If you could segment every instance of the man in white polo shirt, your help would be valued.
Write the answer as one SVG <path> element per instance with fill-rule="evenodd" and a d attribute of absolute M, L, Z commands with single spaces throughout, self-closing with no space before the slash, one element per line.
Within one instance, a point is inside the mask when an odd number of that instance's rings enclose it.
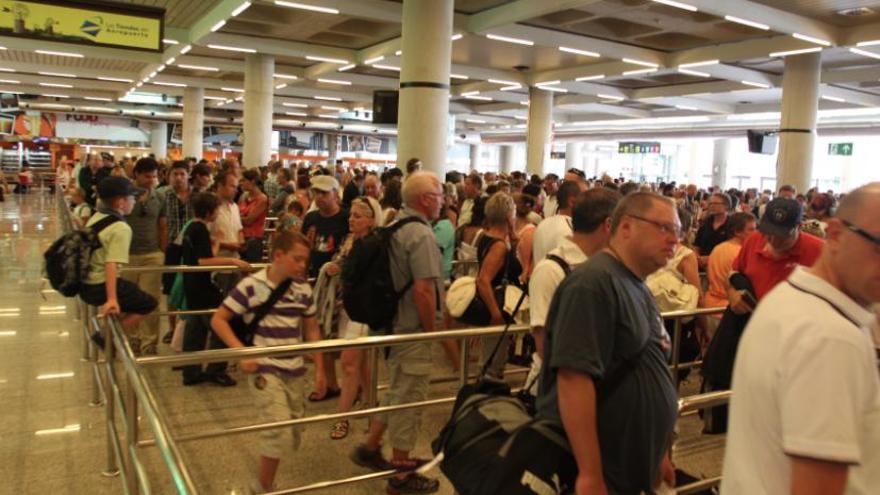
<path fill-rule="evenodd" d="M 880 385 L 875 348 L 870 329 L 876 317 L 868 308 L 880 301 L 880 194 L 880 183 L 871 183 L 848 194 L 841 203 L 836 218 L 830 219 L 822 255 L 812 268 L 798 267 L 786 281 L 778 285 L 760 302 L 740 342 L 733 377 L 731 412 L 722 480 L 722 493 L 758 495 L 767 494 L 868 495 L 880 491 Z"/>

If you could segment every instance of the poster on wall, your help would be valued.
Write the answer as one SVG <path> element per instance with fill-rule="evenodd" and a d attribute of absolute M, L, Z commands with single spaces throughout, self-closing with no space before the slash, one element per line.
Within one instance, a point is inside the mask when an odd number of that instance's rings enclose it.
<path fill-rule="evenodd" d="M 74 113 L 49 114 L 45 113 L 42 115 L 51 115 L 56 118 L 55 129 L 55 136 L 61 138 L 88 139 L 97 139 L 118 141 L 149 142 L 149 133 L 142 127 L 139 120 L 121 117 Z"/>
<path fill-rule="evenodd" d="M 40 39 L 59 42 L 105 46 L 154 51 L 161 51 L 164 25 L 164 10 L 131 5 L 119 6 L 97 4 L 93 2 L 50 0 L 30 1 L 0 0 L 0 35 Z"/>
<path fill-rule="evenodd" d="M 32 112 L 16 115 L 13 127 L 14 134 L 27 138 L 38 137 L 56 137 L 56 131 L 57 117 L 54 113 Z"/>

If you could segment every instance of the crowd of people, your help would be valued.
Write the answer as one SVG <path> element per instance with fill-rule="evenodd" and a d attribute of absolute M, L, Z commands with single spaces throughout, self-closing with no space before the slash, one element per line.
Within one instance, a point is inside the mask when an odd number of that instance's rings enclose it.
<path fill-rule="evenodd" d="M 332 338 L 352 339 L 368 335 L 370 328 L 346 315 L 339 279 L 353 245 L 376 229 L 412 218 L 390 238 L 391 278 L 401 296 L 392 332 L 402 334 L 468 326 L 449 315 L 443 294 L 455 279 L 472 276 L 487 326 L 526 318 L 534 348 L 529 379 L 539 415 L 563 425 L 580 472 L 570 488 L 577 493 L 650 493 L 660 481 L 675 484 L 669 449 L 676 417 L 677 387 L 667 370 L 671 346 L 678 345 L 684 360 L 706 360 L 705 390 L 734 390 L 730 435 L 724 482 L 736 493 L 782 493 L 782 483 L 842 482 L 813 469 L 853 465 L 849 486 L 879 486 L 880 432 L 880 392 L 869 340 L 857 332 L 877 322 L 867 308 L 880 301 L 877 215 L 880 191 L 875 183 L 845 196 L 811 190 L 801 194 L 787 184 L 775 191 L 700 189 L 694 185 L 638 183 L 569 170 L 564 176 L 449 172 L 441 180 L 412 158 L 405 168 L 374 171 L 352 166 L 271 163 L 264 167 L 244 169 L 234 157 L 215 163 L 188 159 L 167 163 L 148 157 L 116 163 L 111 155 L 91 155 L 77 171 L 69 162 L 58 183 L 67 190 L 75 221 L 85 227 L 102 227 L 83 299 L 104 314 L 118 313 L 135 354 L 156 355 L 161 337 L 181 351 L 246 346 L 231 324 L 237 317 L 249 322 L 270 297 L 274 303 L 257 322 L 252 345 L 269 346 Z M 341 380 L 334 355 L 314 355 L 314 389 L 305 391 L 303 358 L 270 358 L 238 362 L 265 423 L 304 415 L 305 402 L 338 398 L 337 412 L 350 411 L 365 392 L 370 371 L 362 350 L 348 350 L 340 355 Z M 376 470 L 398 469 L 388 483 L 390 493 L 429 493 L 438 490 L 439 481 L 413 471 L 427 461 L 412 456 L 420 429 L 420 413 L 412 408 L 373 418 L 367 436 L 350 456 L 356 464 Z M 433 363 L 430 343 L 393 346 L 385 361 L 390 382 L 383 406 L 426 400 Z M 297 431 L 264 430 L 256 492 L 271 491 L 284 445 L 281 435 Z M 248 276 L 235 272 L 197 272 L 163 277 L 157 272 L 119 275 L 119 265 L 140 267 L 233 265 L 247 271 L 263 260 L 270 265 Z M 237 385 L 225 362 L 182 369 L 182 385 Z M 726 307 L 721 314 L 687 320 L 680 342 L 673 342 L 660 311 Z M 152 315 L 165 294 L 169 309 L 216 309 L 213 315 L 170 318 L 168 335 L 159 336 L 159 318 Z M 840 397 L 818 411 L 821 419 L 801 419 L 813 386 L 821 386 L 823 397 Z M 509 285 L 528 292 L 530 310 L 515 315 L 504 295 Z M 453 370 L 459 366 L 459 343 L 443 342 L 443 349 Z M 501 379 L 509 354 L 505 346 L 488 370 Z M 333 423 L 328 438 L 339 440 L 350 435 L 349 422 Z M 779 443 L 755 456 L 748 454 L 761 441 Z M 386 432 L 393 454 L 387 460 L 380 449 Z M 488 339 L 480 346 L 487 357 L 498 340 Z M 747 419 L 755 410 L 767 415 L 759 425 Z M 847 406 L 845 428 L 834 414 Z M 771 465 L 780 472 L 751 477 Z M 794 459 L 795 471 L 782 469 L 788 458 Z M 816 334 L 799 341 L 799 328 Z M 836 337 L 831 326 L 850 333 Z M 786 366 L 779 373 L 768 362 Z"/>

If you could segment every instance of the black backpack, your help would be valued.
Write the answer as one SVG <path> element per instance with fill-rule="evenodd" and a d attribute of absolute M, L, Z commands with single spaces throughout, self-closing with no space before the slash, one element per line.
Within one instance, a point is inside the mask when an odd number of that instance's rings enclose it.
<path fill-rule="evenodd" d="M 121 219 L 111 215 L 98 221 L 86 229 L 72 231 L 55 240 L 51 246 L 44 253 L 44 270 L 52 288 L 66 297 L 72 297 L 79 294 L 88 274 L 90 259 L 94 251 L 100 247 L 99 233 Z"/>
<path fill-rule="evenodd" d="M 399 291 L 395 290 L 391 275 L 390 247 L 392 238 L 395 232 L 408 223 L 425 221 L 417 217 L 411 216 L 398 221 L 389 226 L 375 229 L 366 236 L 356 241 L 344 263 L 341 276 L 343 304 L 347 314 L 352 321 L 368 325 L 373 332 L 390 334 L 400 298 L 413 284 L 412 279 Z"/>

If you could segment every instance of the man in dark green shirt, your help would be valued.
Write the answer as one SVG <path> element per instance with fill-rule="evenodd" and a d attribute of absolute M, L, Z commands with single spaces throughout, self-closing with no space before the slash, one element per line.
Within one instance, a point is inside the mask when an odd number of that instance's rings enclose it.
<path fill-rule="evenodd" d="M 634 193 L 623 199 L 612 216 L 612 235 L 609 246 L 573 271 L 558 287 L 550 307 L 545 328 L 544 363 L 541 372 L 537 404 L 539 417 L 559 421 L 564 427 L 578 465 L 577 493 L 639 494 L 652 492 L 662 479 L 674 486 L 674 474 L 668 455 L 677 413 L 676 392 L 667 368 L 668 339 L 654 298 L 643 282 L 645 277 L 665 265 L 673 255 L 680 224 L 673 202 L 652 193 Z"/>

